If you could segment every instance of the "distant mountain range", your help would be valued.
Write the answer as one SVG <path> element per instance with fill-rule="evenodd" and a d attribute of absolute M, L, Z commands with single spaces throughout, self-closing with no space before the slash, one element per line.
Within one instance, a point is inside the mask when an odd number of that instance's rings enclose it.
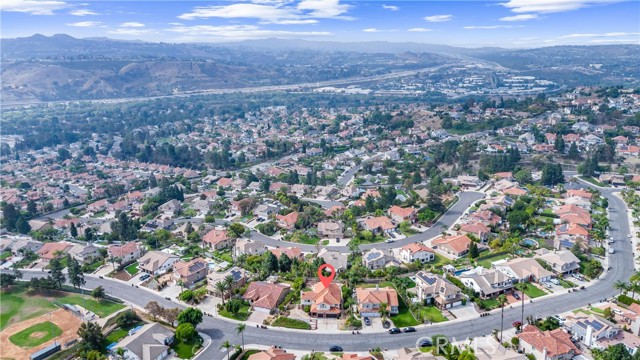
<path fill-rule="evenodd" d="M 534 49 L 466 48 L 416 43 L 367 42 L 353 43 L 272 39 L 210 44 L 194 43 L 178 44 L 115 40 L 107 38 L 76 38 L 63 34 L 47 36 L 37 34 L 26 38 L 0 39 L 2 66 L 0 70 L 3 79 L 2 102 L 92 99 L 164 95 L 179 91 L 315 82 L 350 77 L 378 75 L 393 71 L 408 70 L 455 62 L 462 58 L 474 58 L 495 63 L 523 73 L 571 84 L 610 82 L 637 82 L 640 77 L 640 45 L 578 46 L 560 46 Z"/>

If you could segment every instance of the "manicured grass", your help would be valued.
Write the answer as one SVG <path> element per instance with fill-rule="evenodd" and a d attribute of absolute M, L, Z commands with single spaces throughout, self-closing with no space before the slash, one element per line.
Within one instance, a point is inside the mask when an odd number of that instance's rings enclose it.
<path fill-rule="evenodd" d="M 480 300 L 481 299 L 477 300 L 479 307 L 481 303 L 483 305 L 481 306 L 485 309 L 489 310 L 494 309 L 500 307 L 500 303 L 497 300 L 493 299 L 484 299 Z"/>
<path fill-rule="evenodd" d="M 395 289 L 394 284 L 388 281 L 385 281 L 378 284 L 377 284 L 370 283 L 360 284 L 355 287 L 368 288 L 374 288 L 377 286 L 381 287 L 379 288 L 386 287 L 391 287 Z"/>
<path fill-rule="evenodd" d="M 531 284 L 527 284 L 527 286 L 524 291 L 525 294 L 530 298 L 534 298 L 546 295 L 546 293 L 542 290 L 535 286 Z"/>
<path fill-rule="evenodd" d="M 116 342 L 128 335 L 128 330 L 122 329 L 123 328 L 118 328 L 110 333 L 110 334 L 106 336 L 105 340 L 105 344 L 108 345 L 112 344 L 112 343 Z"/>
<path fill-rule="evenodd" d="M 55 300 L 64 304 L 68 304 L 77 305 L 84 307 L 88 310 L 94 313 L 100 317 L 105 317 L 125 307 L 124 305 L 106 300 L 97 301 L 91 297 L 86 295 L 83 296 L 79 294 L 64 293 L 66 296 L 57 297 Z"/>
<path fill-rule="evenodd" d="M 62 334 L 62 330 L 52 322 L 47 321 L 34 325 L 15 334 L 8 338 L 14 344 L 23 348 L 32 348 L 42 344 Z"/>
<path fill-rule="evenodd" d="M 229 312 L 225 309 L 223 309 L 219 311 L 219 315 L 225 317 L 236 320 L 243 321 L 247 320 L 250 314 L 250 306 L 248 305 L 241 305 L 239 312 L 235 315 Z"/>
<path fill-rule="evenodd" d="M 298 242 L 302 244 L 313 245 L 317 244 L 320 240 L 318 237 L 314 237 L 306 236 L 298 239 Z"/>
<path fill-rule="evenodd" d="M 246 350 L 244 354 L 243 355 L 240 360 L 248 360 L 249 357 L 254 354 L 260 352 L 260 350 L 257 350 L 253 349 L 251 350 Z"/>
<path fill-rule="evenodd" d="M 12 253 L 9 251 L 5 251 L 0 254 L 0 260 L 4 260 L 10 257 L 11 255 L 12 257 Z"/>
<path fill-rule="evenodd" d="M 479 265 L 485 268 L 490 269 L 491 267 L 491 263 L 495 261 L 501 260 L 506 258 L 509 257 L 509 254 L 499 254 L 497 255 L 488 257 L 477 262 L 478 264 Z"/>
<path fill-rule="evenodd" d="M 589 176 L 590 177 L 584 176 L 580 176 L 581 179 L 591 183 L 597 186 L 604 187 L 608 186 L 604 184 L 598 180 L 594 178 Z"/>
<path fill-rule="evenodd" d="M 418 325 L 421 323 L 415 319 L 407 306 L 402 298 L 398 295 L 399 307 L 399 314 L 390 317 L 391 321 L 393 322 L 395 326 L 400 328 L 405 327 Z"/>
<path fill-rule="evenodd" d="M 559 281 L 560 285 L 564 288 L 571 288 L 576 287 L 576 285 L 570 281 L 561 279 L 559 279 Z"/>
<path fill-rule="evenodd" d="M 452 262 L 451 260 L 437 253 L 435 255 L 435 260 L 431 263 L 434 267 L 438 266 L 442 266 L 448 264 Z"/>
<path fill-rule="evenodd" d="M 131 276 L 135 276 L 138 272 L 139 271 L 138 266 L 139 265 L 138 262 L 134 262 L 126 267 L 125 269 Z"/>
<path fill-rule="evenodd" d="M 201 344 L 196 342 L 190 343 L 185 343 L 176 339 L 171 346 L 175 353 L 177 357 L 184 359 L 189 359 L 193 357 L 196 351 L 200 348 Z"/>
<path fill-rule="evenodd" d="M 276 319 L 272 324 L 272 326 L 276 326 L 280 327 L 296 329 L 310 330 L 311 328 L 309 324 L 305 322 L 300 320 L 283 317 L 281 316 Z"/>
<path fill-rule="evenodd" d="M 421 309 L 420 310 L 420 314 L 429 321 L 433 323 L 444 322 L 449 320 L 440 312 L 440 310 L 433 306 L 428 306 Z"/>
<path fill-rule="evenodd" d="M 216 251 L 213 253 L 214 257 L 215 257 L 224 261 L 231 263 L 233 262 L 233 259 L 231 255 L 231 250 L 222 250 L 220 251 Z"/>
<path fill-rule="evenodd" d="M 15 288 L 10 290 L 0 292 L 0 331 L 9 325 L 40 316 L 48 312 L 56 309 L 55 305 L 41 297 L 32 296 L 28 296 L 23 288 Z"/>
<path fill-rule="evenodd" d="M 604 315 L 604 310 L 596 307 L 592 307 L 590 310 L 595 313 L 597 314 Z"/>

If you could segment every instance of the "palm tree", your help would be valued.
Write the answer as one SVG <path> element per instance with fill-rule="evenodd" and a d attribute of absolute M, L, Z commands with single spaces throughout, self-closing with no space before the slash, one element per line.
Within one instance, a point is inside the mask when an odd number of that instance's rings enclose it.
<path fill-rule="evenodd" d="M 222 348 L 226 349 L 227 355 L 227 360 L 229 360 L 230 354 L 229 355 L 229 350 L 232 346 L 227 339 L 221 346 L 221 350 Z"/>
<path fill-rule="evenodd" d="M 224 283 L 226 287 L 229 291 L 229 296 L 231 299 L 231 292 L 232 286 L 234 282 L 234 278 L 230 275 L 227 275 L 223 280 Z"/>
<path fill-rule="evenodd" d="M 241 335 L 242 343 L 242 349 L 244 352 L 244 338 L 243 334 L 245 330 L 246 326 L 246 324 L 244 323 L 239 323 L 236 328 L 236 332 Z"/>
<path fill-rule="evenodd" d="M 504 315 L 504 306 L 508 301 L 507 297 L 503 294 L 502 294 L 497 297 L 497 301 L 500 303 L 501 307 L 501 319 L 500 338 L 500 344 L 502 344 L 503 336 Z"/>
<path fill-rule="evenodd" d="M 124 359 L 124 356 L 125 352 L 124 348 L 117 348 L 116 350 L 116 354 L 120 359 Z"/>
<path fill-rule="evenodd" d="M 633 291 L 632 292 L 632 298 L 635 298 L 635 294 L 637 290 L 638 292 L 638 286 L 640 282 L 640 271 L 639 271 L 637 272 L 636 272 L 631 276 L 629 280 L 630 282 L 630 286 L 629 290 Z"/>
<path fill-rule="evenodd" d="M 621 291 L 622 293 L 626 295 L 629 290 L 630 285 L 627 283 L 620 280 L 619 280 L 614 283 L 614 289 Z"/>
<path fill-rule="evenodd" d="M 524 291 L 527 287 L 525 283 L 519 283 L 514 287 L 521 292 L 521 330 L 524 325 L 524 309 L 525 301 L 524 303 L 525 295 Z"/>
<path fill-rule="evenodd" d="M 388 304 L 384 302 L 381 302 L 379 306 L 379 311 L 383 321 L 386 316 L 387 312 L 387 308 Z"/>
<path fill-rule="evenodd" d="M 219 292 L 222 299 L 222 304 L 224 307 L 225 303 L 225 298 L 224 300 L 225 294 L 226 286 L 224 282 L 220 281 L 216 283 L 214 285 L 217 292 Z"/>

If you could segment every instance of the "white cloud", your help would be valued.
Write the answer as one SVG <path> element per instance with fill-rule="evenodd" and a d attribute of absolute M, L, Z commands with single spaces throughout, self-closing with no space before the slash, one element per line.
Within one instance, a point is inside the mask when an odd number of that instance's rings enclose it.
<path fill-rule="evenodd" d="M 608 33 L 577 33 L 560 36 L 559 39 L 583 38 L 589 38 L 610 37 L 634 36 L 640 35 L 640 33 L 615 32 L 610 32 Z"/>
<path fill-rule="evenodd" d="M 265 29 L 259 26 L 253 25 L 230 25 L 222 26 L 199 25 L 195 26 L 175 26 L 165 31 L 181 34 L 180 41 L 233 41 L 254 39 L 277 38 L 304 38 L 329 36 L 334 34 L 328 32 L 318 31 L 304 32 L 275 30 Z"/>
<path fill-rule="evenodd" d="M 464 29 L 470 29 L 468 30 L 477 29 L 492 29 L 511 28 L 520 28 L 524 26 L 501 25 L 492 25 L 490 26 L 465 26 Z"/>
<path fill-rule="evenodd" d="M 119 27 L 126 28 L 138 28 L 145 27 L 145 24 L 138 22 L 126 22 L 120 24 Z"/>
<path fill-rule="evenodd" d="M 157 31 L 151 29 L 131 28 L 123 27 L 125 28 L 122 27 L 114 29 L 108 31 L 108 33 L 116 35 L 137 36 L 153 34 L 157 33 Z"/>
<path fill-rule="evenodd" d="M 69 7 L 69 5 L 63 1 L 49 0 L 38 1 L 34 0 L 2 0 L 0 6 L 0 10 L 4 12 L 16 12 L 27 13 L 33 15 L 54 15 L 55 11 Z"/>
<path fill-rule="evenodd" d="M 314 24 L 319 22 L 315 19 L 330 18 L 346 20 L 354 19 L 344 14 L 350 9 L 350 5 L 341 4 L 339 0 L 303 0 L 294 6 L 282 1 L 260 1 L 256 3 L 237 3 L 228 5 L 216 6 L 200 6 L 196 7 L 190 12 L 179 15 L 178 18 L 184 20 L 190 20 L 212 18 L 248 18 L 257 19 L 264 24 L 298 25 L 307 24 Z"/>
<path fill-rule="evenodd" d="M 599 4 L 605 4 L 618 2 L 622 0 L 509 0 L 508 2 L 499 4 L 510 9 L 516 13 L 552 13 L 570 11 Z"/>
<path fill-rule="evenodd" d="M 502 21 L 511 22 L 520 21 L 524 21 L 536 19 L 538 18 L 538 14 L 519 14 L 519 15 L 503 17 L 498 20 Z"/>
<path fill-rule="evenodd" d="M 425 20 L 428 22 L 446 22 L 452 20 L 453 16 L 449 14 L 444 14 L 442 15 L 436 15 L 428 16 L 424 17 L 424 21 Z"/>
<path fill-rule="evenodd" d="M 78 27 L 97 27 L 102 25 L 102 22 L 90 21 L 81 21 L 83 22 L 68 23 L 66 24 L 67 26 Z"/>
<path fill-rule="evenodd" d="M 79 16 L 95 15 L 99 15 L 99 13 L 97 13 L 91 10 L 85 9 L 77 9 L 75 10 L 71 10 L 69 13 L 70 15 Z"/>
<path fill-rule="evenodd" d="M 429 32 L 433 30 L 428 28 L 416 27 L 418 28 L 411 28 L 406 31 L 413 32 Z"/>
<path fill-rule="evenodd" d="M 593 39 L 588 42 L 591 43 L 615 43 L 632 44 L 636 44 L 640 43 L 640 40 L 637 38 L 626 38 L 618 39 L 620 38 L 615 38 L 613 39 Z"/>
<path fill-rule="evenodd" d="M 384 9 L 392 11 L 398 11 L 399 9 L 399 7 L 398 6 L 390 5 L 383 4 L 382 7 Z"/>
<path fill-rule="evenodd" d="M 374 28 L 367 28 L 362 30 L 363 32 L 372 33 L 382 32 L 382 30 Z"/>

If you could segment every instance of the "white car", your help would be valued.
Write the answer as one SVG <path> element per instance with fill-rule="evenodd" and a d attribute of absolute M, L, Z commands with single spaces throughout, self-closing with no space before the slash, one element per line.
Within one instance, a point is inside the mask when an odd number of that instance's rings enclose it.
<path fill-rule="evenodd" d="M 551 317 L 555 319 L 560 323 L 558 324 L 562 325 L 566 320 L 566 319 L 558 315 L 554 315 L 554 316 Z"/>
<path fill-rule="evenodd" d="M 618 309 L 613 309 L 612 312 L 618 315 L 622 315 L 624 313 L 620 310 Z"/>
<path fill-rule="evenodd" d="M 608 254 L 614 254 L 615 252 L 616 251 L 612 248 L 609 248 L 608 252 L 610 253 Z"/>
<path fill-rule="evenodd" d="M 630 234 L 629 233 L 627 237 L 629 238 L 632 238 L 632 235 Z"/>

